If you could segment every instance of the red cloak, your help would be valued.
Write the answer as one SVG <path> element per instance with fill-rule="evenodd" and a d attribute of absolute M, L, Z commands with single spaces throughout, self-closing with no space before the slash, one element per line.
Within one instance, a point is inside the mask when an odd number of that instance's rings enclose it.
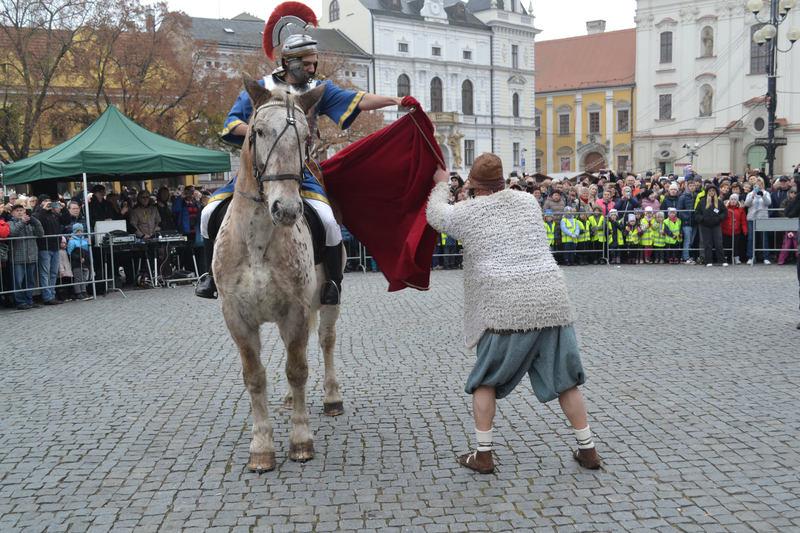
<path fill-rule="evenodd" d="M 429 117 L 418 108 L 392 124 L 350 145 L 329 159 L 320 163 L 327 192 L 341 207 L 344 226 L 364 245 L 375 260 L 389 283 L 389 292 L 410 287 L 425 291 L 429 288 L 430 268 L 438 233 L 427 224 L 426 209 L 429 194 L 433 187 L 432 177 L 443 156 L 433 135 L 434 129 Z"/>

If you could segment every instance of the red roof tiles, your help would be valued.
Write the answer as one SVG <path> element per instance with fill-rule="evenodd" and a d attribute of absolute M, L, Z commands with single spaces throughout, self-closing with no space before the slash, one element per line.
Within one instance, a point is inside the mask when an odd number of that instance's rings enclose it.
<path fill-rule="evenodd" d="M 585 88 L 630 85 L 634 83 L 636 55 L 636 28 L 547 41 L 535 42 L 535 66 L 537 73 L 535 79 L 535 93 Z"/>

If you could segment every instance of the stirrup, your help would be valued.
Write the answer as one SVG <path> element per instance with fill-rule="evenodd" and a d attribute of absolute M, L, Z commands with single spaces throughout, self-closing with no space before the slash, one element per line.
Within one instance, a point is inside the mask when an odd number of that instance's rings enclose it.
<path fill-rule="evenodd" d="M 320 301 L 321 305 L 333 305 L 335 306 L 340 304 L 341 288 L 340 284 L 332 280 L 326 280 L 323 285 L 320 297 Z M 330 285 L 334 286 L 332 290 L 328 289 Z"/>

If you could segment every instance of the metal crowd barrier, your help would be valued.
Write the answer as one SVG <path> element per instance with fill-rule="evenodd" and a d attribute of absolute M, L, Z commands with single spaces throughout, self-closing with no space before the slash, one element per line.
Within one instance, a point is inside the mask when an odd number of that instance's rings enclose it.
<path fill-rule="evenodd" d="M 761 248 L 757 246 L 759 240 L 754 235 L 752 241 L 752 256 L 754 260 L 752 264 L 754 265 L 760 251 L 762 259 L 769 256 L 770 252 L 778 254 L 778 262 L 785 251 L 784 260 L 793 256 L 797 260 L 798 226 L 798 218 L 783 218 L 783 209 L 777 208 L 769 208 L 770 218 L 753 220 L 753 233 L 763 233 Z M 786 233 L 794 233 L 794 246 L 787 248 L 790 244 L 790 240 L 786 238 Z"/>
<path fill-rule="evenodd" d="M 181 247 L 186 248 L 189 243 L 153 240 L 147 243 L 140 240 L 125 244 L 115 244 L 111 238 L 100 246 L 94 246 L 97 236 L 105 236 L 107 232 L 88 232 L 83 234 L 89 241 L 89 279 L 78 282 L 67 283 L 62 281 L 62 276 L 56 274 L 56 285 L 42 284 L 40 279 L 39 250 L 38 243 L 41 238 L 48 245 L 53 238 L 61 242 L 62 236 L 69 244 L 70 234 L 48 235 L 42 237 L 32 236 L 0 238 L 0 256 L 5 258 L 0 267 L 0 298 L 20 292 L 33 291 L 35 295 L 45 289 L 56 291 L 63 289 L 72 290 L 76 286 L 85 284 L 93 296 L 97 298 L 97 287 L 102 284 L 106 294 L 115 292 L 124 293 L 117 285 L 118 271 L 129 265 L 119 263 L 129 258 L 131 262 L 129 272 L 135 277 L 131 282 L 136 283 L 140 273 L 148 273 L 152 286 L 170 286 L 174 284 L 197 281 L 199 275 L 194 254 L 192 256 L 194 275 L 189 277 L 169 278 L 163 275 L 163 262 L 159 265 L 159 247 L 167 246 L 165 261 L 172 261 L 174 254 L 177 267 L 182 268 L 179 254 L 172 253 L 172 248 Z M 14 263 L 15 243 L 24 240 L 33 241 L 37 248 L 37 262 L 21 264 L 35 264 L 32 277 L 34 282 L 32 288 L 24 287 L 15 290 L 13 285 L 14 273 Z M 66 261 L 71 263 L 71 259 L 67 253 Z M 94 257 L 99 252 L 99 258 Z"/>

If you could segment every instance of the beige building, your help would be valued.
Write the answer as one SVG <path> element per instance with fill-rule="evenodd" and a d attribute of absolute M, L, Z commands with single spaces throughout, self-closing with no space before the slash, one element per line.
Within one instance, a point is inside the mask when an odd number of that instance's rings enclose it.
<path fill-rule="evenodd" d="M 533 18 L 517 0 L 478 0 L 450 2 L 446 5 L 439 0 L 325 0 L 320 27 L 339 30 L 373 58 L 375 93 L 389 95 L 414 95 L 434 122 L 437 137 L 449 168 L 466 175 L 475 157 L 485 152 L 494 152 L 502 158 L 505 168 L 522 170 L 525 146 L 532 146 L 535 138 L 534 110 L 534 38 L 538 32 L 533 25 Z M 396 120 L 403 111 L 385 110 L 387 123 Z"/>

